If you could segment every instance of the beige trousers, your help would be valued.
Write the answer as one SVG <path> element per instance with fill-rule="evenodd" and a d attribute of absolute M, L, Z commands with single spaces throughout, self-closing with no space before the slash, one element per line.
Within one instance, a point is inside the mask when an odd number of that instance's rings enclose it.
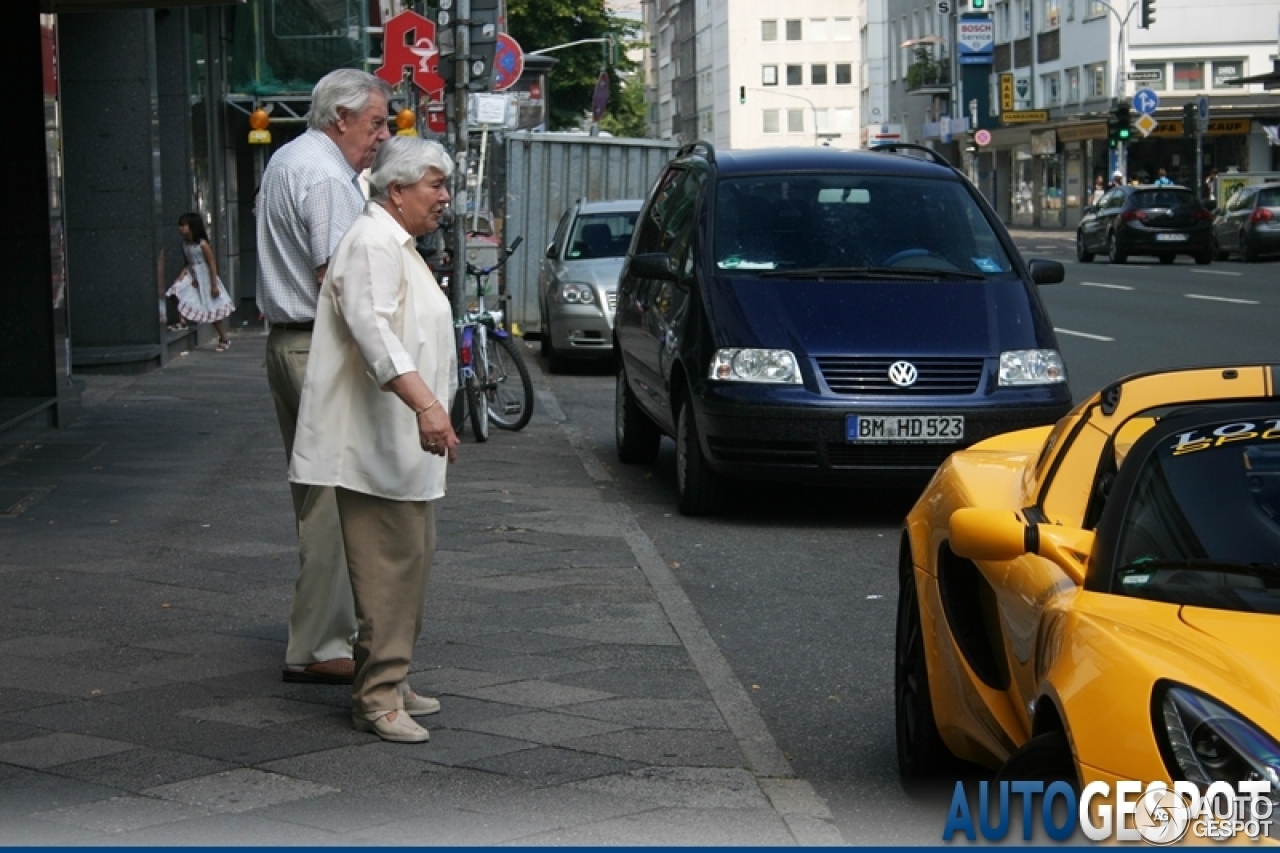
<path fill-rule="evenodd" d="M 366 714 L 403 708 L 398 685 L 407 678 L 415 644 L 421 630 L 427 585 L 435 547 L 434 502 L 390 500 L 338 487 L 336 493 L 346 549 L 348 569 L 360 628 L 355 647 L 355 678 L 352 694 L 353 714 Z"/>
<path fill-rule="evenodd" d="M 333 488 L 291 483 L 299 546 L 299 573 L 289 620 L 289 636 L 285 663 L 289 665 L 300 665 L 353 656 L 352 643 L 357 627 L 338 511 Z M 271 328 L 266 355 L 267 379 L 272 392 L 287 460 L 291 457 L 302 389 L 312 333 Z"/>

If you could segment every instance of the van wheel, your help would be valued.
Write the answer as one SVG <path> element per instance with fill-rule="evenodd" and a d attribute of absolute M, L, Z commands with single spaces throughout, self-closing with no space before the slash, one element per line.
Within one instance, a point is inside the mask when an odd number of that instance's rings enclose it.
<path fill-rule="evenodd" d="M 1093 261 L 1094 257 L 1094 253 L 1087 251 L 1084 235 L 1081 231 L 1076 234 L 1076 253 L 1078 262 L 1089 263 Z"/>
<path fill-rule="evenodd" d="M 615 407 L 615 436 L 617 453 L 620 461 L 625 464 L 651 464 L 657 457 L 662 435 L 658 428 L 640 408 L 628 384 L 624 368 L 619 364 L 616 376 Z"/>
<path fill-rule="evenodd" d="M 1114 264 L 1124 264 L 1127 260 L 1127 255 L 1120 250 L 1118 238 L 1113 230 L 1108 237 L 1108 253 L 1109 261 Z"/>
<path fill-rule="evenodd" d="M 724 492 L 723 479 L 711 469 L 702 451 L 692 404 L 686 400 L 681 404 L 677 422 L 676 451 L 676 469 L 678 500 L 678 507 L 681 513 L 688 516 L 701 516 L 715 513 L 721 506 Z"/>

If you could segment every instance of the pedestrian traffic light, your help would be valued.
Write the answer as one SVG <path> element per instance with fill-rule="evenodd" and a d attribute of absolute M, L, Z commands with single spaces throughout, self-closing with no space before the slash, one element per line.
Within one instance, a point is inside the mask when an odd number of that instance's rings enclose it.
<path fill-rule="evenodd" d="M 1127 102 L 1121 102 L 1114 107 L 1108 115 L 1108 137 L 1111 147 L 1115 147 L 1120 143 L 1129 141 L 1131 134 L 1131 108 Z"/>
<path fill-rule="evenodd" d="M 1189 102 L 1183 105 L 1183 135 L 1187 138 L 1195 138 L 1198 121 L 1196 104 Z"/>
<path fill-rule="evenodd" d="M 1156 0 L 1140 0 L 1140 9 L 1139 28 L 1146 29 L 1150 27 L 1155 21 L 1155 8 Z"/>
<path fill-rule="evenodd" d="M 974 11 L 985 11 L 986 5 L 986 0 L 970 0 L 970 8 Z"/>

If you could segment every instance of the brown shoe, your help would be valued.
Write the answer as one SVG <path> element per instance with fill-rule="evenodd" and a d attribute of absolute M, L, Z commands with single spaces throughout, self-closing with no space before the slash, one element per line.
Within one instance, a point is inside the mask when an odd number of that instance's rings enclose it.
<path fill-rule="evenodd" d="M 354 661 L 350 658 L 337 658 L 305 665 L 289 665 L 284 668 L 282 678 L 284 682 L 295 683 L 349 685 L 353 683 L 355 671 Z"/>

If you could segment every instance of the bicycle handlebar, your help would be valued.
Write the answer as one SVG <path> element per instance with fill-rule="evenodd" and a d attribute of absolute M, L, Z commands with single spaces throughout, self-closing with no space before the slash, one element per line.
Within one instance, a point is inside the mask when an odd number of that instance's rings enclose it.
<path fill-rule="evenodd" d="M 517 236 L 510 246 L 505 248 L 500 255 L 499 259 L 492 265 L 487 267 L 476 267 L 468 261 L 466 264 L 467 273 L 479 277 L 484 277 L 501 267 L 521 244 L 523 240 L 523 236 Z"/>

